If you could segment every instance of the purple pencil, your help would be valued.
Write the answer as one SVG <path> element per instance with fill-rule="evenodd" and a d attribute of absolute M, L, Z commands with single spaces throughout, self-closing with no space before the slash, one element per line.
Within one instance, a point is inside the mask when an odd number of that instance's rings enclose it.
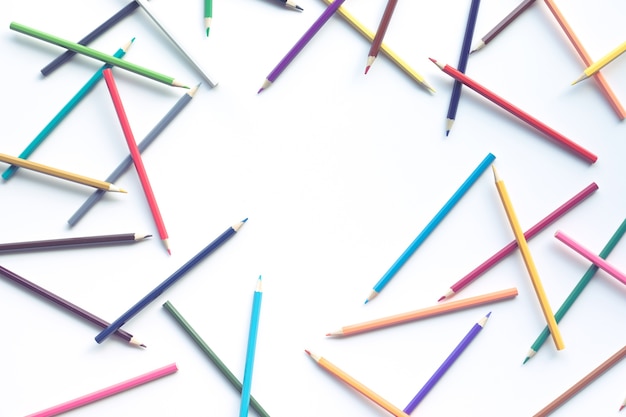
<path fill-rule="evenodd" d="M 484 327 L 491 313 L 490 311 L 489 313 L 476 323 L 447 358 L 415 396 L 403 410 L 407 414 L 411 414 L 417 406 L 462 353 Z"/>
<path fill-rule="evenodd" d="M 258 94 L 269 87 L 273 83 L 289 64 L 306 45 L 344 2 L 346 0 L 336 0 L 329 4 L 325 10 L 283 58 L 267 77 L 262 86 L 257 93 Z"/>
<path fill-rule="evenodd" d="M 524 233 L 526 240 L 529 240 L 583 201 L 598 189 L 598 185 L 593 182 L 591 184 L 556 209 Z M 451 286 L 449 291 L 437 301 L 449 299 L 462 289 L 514 251 L 517 247 L 517 242 L 514 240 L 507 245 L 460 280 Z"/>

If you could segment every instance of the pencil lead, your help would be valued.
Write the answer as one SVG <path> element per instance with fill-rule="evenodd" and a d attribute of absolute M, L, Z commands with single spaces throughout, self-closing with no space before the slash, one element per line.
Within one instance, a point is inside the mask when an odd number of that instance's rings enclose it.
<path fill-rule="evenodd" d="M 243 223 L 247 222 L 248 218 L 246 218 L 242 220 Z"/>
<path fill-rule="evenodd" d="M 309 355 L 310 357 L 311 353 L 309 350 L 305 349 L 305 353 Z"/>
<path fill-rule="evenodd" d="M 450 132 L 452 127 L 454 123 L 454 119 L 447 118 L 446 121 L 446 136 L 448 136 L 449 132 Z"/>
<path fill-rule="evenodd" d="M 370 65 L 367 65 L 365 69 L 364 74 L 367 74 L 370 68 Z"/>
<path fill-rule="evenodd" d="M 446 299 L 447 298 L 444 294 L 444 296 L 441 296 L 438 300 L 438 302 L 440 302 Z"/>
<path fill-rule="evenodd" d="M 429 60 L 430 60 L 442 70 L 444 69 L 444 65 L 438 63 L 437 60 L 433 59 L 434 58 L 429 58 Z"/>
<path fill-rule="evenodd" d="M 530 358 L 531 357 L 526 357 L 523 362 L 522 364 L 526 364 Z"/>
<path fill-rule="evenodd" d="M 626 405 L 622 405 L 622 407 L 621 405 L 618 411 L 622 411 L 622 409 L 626 407 Z"/>
<path fill-rule="evenodd" d="M 303 11 L 303 8 L 301 6 L 297 5 L 296 4 L 295 9 L 299 11 Z"/>
<path fill-rule="evenodd" d="M 589 77 L 587 75 L 583 73 L 581 76 L 571 83 L 571 85 L 574 85 L 581 81 L 582 81 Z"/>

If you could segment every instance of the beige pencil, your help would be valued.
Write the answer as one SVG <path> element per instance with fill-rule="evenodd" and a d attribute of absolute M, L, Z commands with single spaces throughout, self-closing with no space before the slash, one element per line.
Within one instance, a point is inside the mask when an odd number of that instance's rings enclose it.
<path fill-rule="evenodd" d="M 548 302 L 544 289 L 532 257 L 525 237 L 514 210 L 504 183 L 498 175 L 494 166 L 492 165 L 496 186 L 519 248 L 527 270 L 530 276 L 532 284 L 538 299 L 552 337 L 558 351 L 564 349 L 564 344 L 553 313 Z"/>
<path fill-rule="evenodd" d="M 111 183 L 91 178 L 52 167 L 9 155 L 0 153 L 0 161 L 13 165 L 52 176 L 107 191 L 127 193 L 126 191 Z"/>

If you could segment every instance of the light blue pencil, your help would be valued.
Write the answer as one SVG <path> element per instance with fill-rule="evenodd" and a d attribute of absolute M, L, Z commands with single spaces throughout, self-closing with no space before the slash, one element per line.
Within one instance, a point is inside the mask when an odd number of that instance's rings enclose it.
<path fill-rule="evenodd" d="M 248 415 L 251 392 L 251 386 L 258 330 L 260 312 L 262 297 L 262 285 L 261 276 L 259 276 L 254 294 L 249 333 L 243 381 L 241 395 L 240 417 L 247 417 Z"/>
<path fill-rule="evenodd" d="M 103 70 L 112 66 L 108 64 L 104 64 L 87 82 L 69 101 L 19 155 L 20 158 L 27 159 L 36 149 L 80 102 L 95 86 L 103 77 Z M 2 174 L 3 180 L 9 180 L 20 167 L 11 164 Z M 134 40 L 134 38 L 114 53 L 115 58 L 122 58 L 131 46 Z"/>
<path fill-rule="evenodd" d="M 495 159 L 494 155 L 489 153 L 465 181 L 445 204 L 408 247 L 376 284 L 365 303 L 367 303 L 377 296 L 398 271 L 450 211 L 461 198 L 477 180 L 480 176 L 492 163 Z"/>

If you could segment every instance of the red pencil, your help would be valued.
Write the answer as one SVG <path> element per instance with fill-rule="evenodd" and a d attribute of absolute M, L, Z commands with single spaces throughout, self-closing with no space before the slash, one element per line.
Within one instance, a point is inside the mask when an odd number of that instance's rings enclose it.
<path fill-rule="evenodd" d="M 593 163 L 597 160 L 597 156 L 569 139 L 545 124 L 489 90 L 458 70 L 446 64 L 440 64 L 434 59 L 428 58 L 434 63 L 445 73 L 499 106 L 541 132 L 548 137 L 571 152 L 591 163 Z"/>
<path fill-rule="evenodd" d="M 168 242 L 168 235 L 155 197 L 144 166 L 142 158 L 133 134 L 125 111 L 110 67 L 102 71 L 108 88 L 126 140 L 135 167 L 147 200 L 155 222 L 160 236 L 169 254 L 171 254 Z"/>

